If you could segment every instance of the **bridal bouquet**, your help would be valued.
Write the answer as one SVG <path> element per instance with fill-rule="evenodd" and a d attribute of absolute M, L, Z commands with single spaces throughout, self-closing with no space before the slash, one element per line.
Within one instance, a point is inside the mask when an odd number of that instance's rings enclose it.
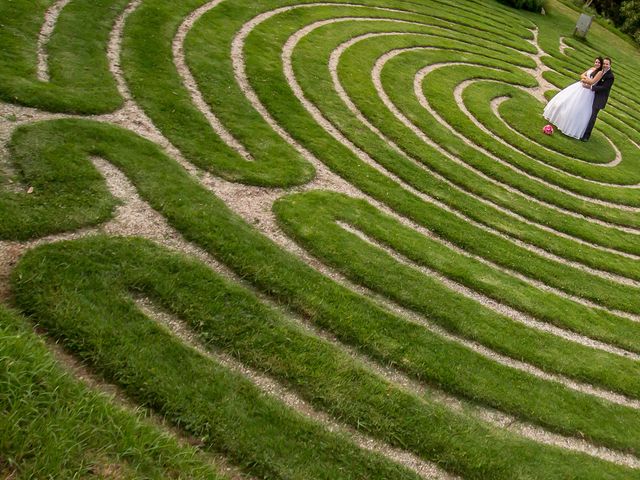
<path fill-rule="evenodd" d="M 552 125 L 548 124 L 544 126 L 542 131 L 543 131 L 544 134 L 550 135 L 553 133 L 554 129 Z"/>

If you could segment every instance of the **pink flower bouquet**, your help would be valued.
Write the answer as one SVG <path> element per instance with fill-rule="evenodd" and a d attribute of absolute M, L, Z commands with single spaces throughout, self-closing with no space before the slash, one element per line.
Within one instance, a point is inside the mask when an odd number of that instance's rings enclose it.
<path fill-rule="evenodd" d="M 554 129 L 552 125 L 548 124 L 544 126 L 542 131 L 543 131 L 544 134 L 549 135 L 553 134 Z"/>

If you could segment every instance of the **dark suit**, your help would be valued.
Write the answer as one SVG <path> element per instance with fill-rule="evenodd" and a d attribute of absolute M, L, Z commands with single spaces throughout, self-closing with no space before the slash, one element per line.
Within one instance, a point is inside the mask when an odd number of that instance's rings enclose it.
<path fill-rule="evenodd" d="M 609 95 L 609 93 L 614 82 L 614 75 L 611 69 L 609 69 L 596 84 L 592 85 L 591 89 L 595 94 L 592 109 L 592 114 L 582 139 L 589 139 L 598 114 L 600 110 L 605 108 Z"/>

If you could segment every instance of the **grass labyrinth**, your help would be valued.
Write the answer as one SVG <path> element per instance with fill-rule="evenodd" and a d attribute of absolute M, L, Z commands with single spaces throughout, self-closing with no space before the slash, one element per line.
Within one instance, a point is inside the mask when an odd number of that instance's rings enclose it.
<path fill-rule="evenodd" d="M 329 2 L 205 0 L 0 0 L 0 316 L 0 478 L 566 479 L 640 479 L 640 195 L 640 107 L 634 87 L 640 68 L 638 51 L 595 24 L 586 43 L 570 38 L 577 14 L 556 0 L 549 0 L 546 16 L 509 9 L 493 1 L 453 0 Z M 617 83 L 589 143 L 541 133 L 545 100 L 575 80 L 599 53 L 613 57 Z"/>

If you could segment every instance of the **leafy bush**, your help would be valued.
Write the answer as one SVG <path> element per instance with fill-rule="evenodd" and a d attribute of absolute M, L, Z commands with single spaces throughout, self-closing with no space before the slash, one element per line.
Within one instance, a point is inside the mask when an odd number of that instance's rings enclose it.
<path fill-rule="evenodd" d="M 540 12 L 542 9 L 545 0 L 498 0 L 499 2 L 510 6 L 515 8 L 529 10 L 529 11 Z"/>
<path fill-rule="evenodd" d="M 616 26 L 620 26 L 625 20 L 622 10 L 622 5 L 627 2 L 616 0 L 591 0 L 593 1 L 582 2 L 587 6 L 591 6 L 599 14 L 611 20 Z"/>
<path fill-rule="evenodd" d="M 632 36 L 638 44 L 640 41 L 640 0 L 628 0 L 623 2 L 620 10 L 623 21 L 621 28 L 622 31 Z"/>
<path fill-rule="evenodd" d="M 574 4 L 582 6 L 587 11 L 594 11 L 620 30 L 634 39 L 636 43 L 640 43 L 640 0 L 626 0 L 622 1 L 610 0 L 594 0 L 585 2 L 578 0 L 574 0 Z"/>

